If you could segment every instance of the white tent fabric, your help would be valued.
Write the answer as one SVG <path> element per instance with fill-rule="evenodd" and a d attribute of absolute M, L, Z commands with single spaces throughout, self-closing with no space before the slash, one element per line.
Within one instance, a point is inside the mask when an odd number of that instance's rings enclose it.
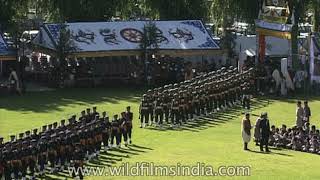
<path fill-rule="evenodd" d="M 15 51 L 9 48 L 7 43 L 5 39 L 3 37 L 1 31 L 0 34 L 0 60 L 14 60 L 16 55 L 15 56 Z"/>
<path fill-rule="evenodd" d="M 283 32 L 290 32 L 292 29 L 292 25 L 288 24 L 273 23 L 264 21 L 262 20 L 257 20 L 255 21 L 256 27 L 266 29 L 278 31 Z"/>
<path fill-rule="evenodd" d="M 65 28 L 69 29 L 72 35 L 72 39 L 78 52 L 89 52 L 112 51 L 117 51 L 136 50 L 140 49 L 139 44 L 140 44 L 143 32 L 143 28 L 149 21 L 129 21 L 127 22 L 94 22 L 72 23 L 67 23 Z M 221 49 L 211 37 L 200 20 L 187 20 L 183 21 L 153 21 L 158 29 L 158 33 L 157 37 L 160 50 L 216 50 Z M 61 24 L 45 24 L 41 29 L 39 35 L 34 39 L 33 43 L 39 45 L 48 49 L 55 50 L 55 47 L 58 43 L 59 36 L 60 34 Z"/>
<path fill-rule="evenodd" d="M 288 56 L 289 54 L 289 49 L 290 51 L 288 40 L 274 37 L 266 37 L 266 55 L 269 56 L 277 56 L 279 57 L 284 56 Z M 234 51 L 235 49 L 236 54 L 243 54 L 247 56 L 255 56 L 257 51 L 257 40 L 256 36 L 249 36 L 251 37 L 245 36 L 239 36 L 235 41 L 236 45 Z"/>
<path fill-rule="evenodd" d="M 0 32 L 0 55 L 6 55 L 10 53 L 10 50 L 9 52 L 8 47 L 6 43 L 1 34 Z"/>
<path fill-rule="evenodd" d="M 251 57 L 256 56 L 257 48 L 257 37 L 255 36 L 238 36 L 235 40 L 235 46 L 234 50 L 237 55 L 238 53 L 239 59 L 239 68 L 241 69 L 244 63 L 244 62 L 247 58 L 247 56 Z M 288 40 L 274 37 L 266 37 L 266 55 L 272 57 L 287 57 L 290 53 L 289 54 L 290 49 L 289 45 Z"/>
<path fill-rule="evenodd" d="M 320 42 L 320 34 L 315 33 L 315 34 L 310 37 L 310 46 L 309 50 L 310 58 L 310 69 L 311 79 L 310 77 L 311 82 L 316 81 L 316 82 L 320 82 Z"/>

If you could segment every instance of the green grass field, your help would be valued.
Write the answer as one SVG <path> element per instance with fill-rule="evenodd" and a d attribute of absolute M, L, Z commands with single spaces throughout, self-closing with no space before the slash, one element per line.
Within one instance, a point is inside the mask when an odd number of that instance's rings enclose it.
<path fill-rule="evenodd" d="M 198 162 L 202 162 L 217 168 L 221 166 L 250 165 L 251 169 L 251 177 L 232 177 L 232 179 L 300 179 L 320 179 L 320 156 L 288 150 L 281 150 L 271 149 L 273 153 L 267 154 L 259 153 L 259 148 L 250 143 L 249 148 L 253 151 L 249 152 L 242 150 L 241 128 L 240 123 L 242 118 L 241 109 L 237 109 L 217 114 L 212 118 L 204 118 L 191 122 L 179 129 L 172 130 L 140 129 L 138 121 L 138 108 L 140 97 L 143 91 L 135 89 L 70 89 L 49 92 L 31 93 L 21 97 L 0 97 L 0 134 L 7 139 L 9 135 L 40 127 L 46 123 L 51 123 L 68 117 L 75 113 L 79 114 L 79 112 L 87 107 L 97 106 L 99 111 L 106 110 L 110 115 L 121 112 L 128 105 L 132 106 L 135 117 L 133 137 L 133 145 L 129 148 L 124 148 L 120 151 L 111 151 L 101 157 L 99 162 L 92 162 L 88 166 L 116 166 L 126 162 L 133 164 L 137 162 L 152 162 L 157 165 L 175 165 L 179 163 L 185 165 L 194 165 Z M 293 125 L 295 121 L 295 99 L 281 100 L 263 98 L 255 100 L 253 114 L 260 114 L 263 110 L 268 112 L 271 123 L 278 126 L 282 124 Z M 229 177 L 147 177 L 86 177 L 85 179 L 179 179 L 229 179 Z M 316 113 L 320 106 L 320 98 L 314 98 L 310 103 L 313 112 L 312 123 L 320 127 L 320 114 Z M 44 179 L 64 179 L 69 178 L 65 172 L 57 175 L 49 175 Z M 253 124 L 256 118 L 252 116 Z"/>

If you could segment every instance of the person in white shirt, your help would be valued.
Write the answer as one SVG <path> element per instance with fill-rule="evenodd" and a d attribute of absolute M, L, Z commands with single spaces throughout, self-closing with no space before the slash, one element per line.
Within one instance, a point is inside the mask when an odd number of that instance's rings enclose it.
<path fill-rule="evenodd" d="M 250 119 L 250 115 L 251 114 L 247 113 L 246 114 L 242 121 L 242 137 L 244 144 L 244 150 L 249 150 L 248 147 L 248 143 L 250 142 L 251 138 L 251 130 L 252 128 Z"/>

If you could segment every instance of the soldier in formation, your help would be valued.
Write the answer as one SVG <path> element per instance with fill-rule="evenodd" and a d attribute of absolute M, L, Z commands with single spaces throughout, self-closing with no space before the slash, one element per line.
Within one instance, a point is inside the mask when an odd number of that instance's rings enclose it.
<path fill-rule="evenodd" d="M 100 117 L 96 107 L 91 110 L 82 111 L 79 119 L 77 121 L 75 115 L 68 119 L 68 125 L 62 119 L 60 123 L 56 122 L 48 125 L 43 125 L 41 133 L 36 129 L 17 135 L 12 135 L 9 142 L 4 143 L 4 139 L 0 136 L 0 179 L 10 180 L 13 179 L 26 179 L 28 174 L 28 179 L 34 179 L 37 177 L 42 177 L 47 173 L 53 173 L 65 170 L 68 167 L 82 167 L 86 162 L 92 159 L 98 159 L 101 150 L 107 151 L 108 149 L 112 148 L 113 142 L 112 138 L 115 137 L 117 147 L 120 147 L 122 135 L 126 146 L 131 143 L 133 113 L 130 111 L 130 107 L 127 107 L 126 112 L 121 113 L 121 118 L 115 116 L 112 122 L 110 122 L 106 112 L 102 112 Z M 83 175 L 79 173 L 78 178 L 83 179 Z"/>
<path fill-rule="evenodd" d="M 187 121 L 197 119 L 198 117 L 207 115 L 218 111 L 222 111 L 232 107 L 237 104 L 242 103 L 244 108 L 248 110 L 250 109 L 250 94 L 253 87 L 250 83 L 254 77 L 254 68 L 240 73 L 236 68 L 231 67 L 229 68 L 221 68 L 220 70 L 208 73 L 180 83 L 166 85 L 166 86 L 150 90 L 147 93 L 143 95 L 140 107 L 140 112 L 141 128 L 154 125 L 157 126 L 162 126 L 164 122 L 173 126 L 179 126 Z"/>

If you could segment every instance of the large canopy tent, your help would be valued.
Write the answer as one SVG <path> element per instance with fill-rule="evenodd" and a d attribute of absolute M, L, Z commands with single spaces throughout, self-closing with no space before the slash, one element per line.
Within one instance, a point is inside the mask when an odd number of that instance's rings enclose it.
<path fill-rule="evenodd" d="M 64 26 L 71 32 L 71 40 L 73 43 L 76 50 L 70 54 L 74 57 L 92 57 L 115 56 L 129 56 L 142 54 L 141 53 L 140 43 L 142 39 L 144 26 L 150 22 L 148 21 L 130 21 L 126 22 L 86 22 L 59 24 L 45 24 L 42 26 L 38 35 L 33 41 L 37 51 L 49 54 L 54 54 L 59 41 L 61 27 Z M 220 48 L 207 31 L 201 20 L 185 20 L 183 21 L 153 21 L 153 22 L 157 28 L 158 49 L 158 53 L 162 55 L 181 56 L 197 56 L 221 53 Z"/>
<path fill-rule="evenodd" d="M 6 63 L 2 62 L 5 61 L 12 61 L 16 60 L 16 54 L 13 50 L 12 51 L 9 47 L 7 43 L 3 37 L 2 33 L 0 31 L 0 74 L 3 74 L 3 70 Z"/>
<path fill-rule="evenodd" d="M 16 58 L 16 57 L 15 53 L 11 50 L 9 48 L 6 41 L 4 39 L 1 32 L 0 33 L 0 61 L 5 60 L 15 60 Z"/>

